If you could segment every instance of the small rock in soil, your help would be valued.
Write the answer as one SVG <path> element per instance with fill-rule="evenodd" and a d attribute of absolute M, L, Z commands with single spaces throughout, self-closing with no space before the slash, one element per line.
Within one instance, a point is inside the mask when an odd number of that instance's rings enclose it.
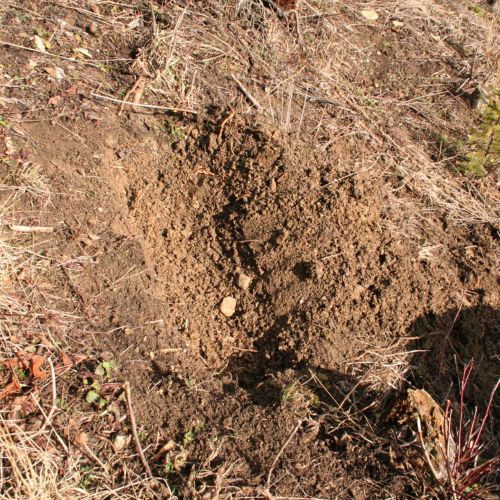
<path fill-rule="evenodd" d="M 378 18 L 379 17 L 376 11 L 372 9 L 364 9 L 366 10 L 361 10 L 361 15 L 366 19 L 372 21 L 376 21 Z"/>
<path fill-rule="evenodd" d="M 115 450 L 116 451 L 120 451 L 126 447 L 128 443 L 128 436 L 119 434 L 114 438 L 113 442 L 113 446 Z"/>
<path fill-rule="evenodd" d="M 237 285 L 240 289 L 244 290 L 248 290 L 249 287 L 251 282 L 251 278 L 247 275 L 243 273 L 239 273 L 237 281 Z"/>
<path fill-rule="evenodd" d="M 236 302 L 237 302 L 235 298 L 230 296 L 226 296 L 222 301 L 220 306 L 220 310 L 225 316 L 230 317 L 235 313 L 236 306 Z"/>

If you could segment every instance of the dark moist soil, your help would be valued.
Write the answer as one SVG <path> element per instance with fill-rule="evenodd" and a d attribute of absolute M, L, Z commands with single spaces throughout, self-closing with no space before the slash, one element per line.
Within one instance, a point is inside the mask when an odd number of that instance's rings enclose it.
<path fill-rule="evenodd" d="M 79 256 L 81 264 L 69 265 L 62 285 L 81 313 L 92 335 L 83 340 L 95 352 L 95 358 L 112 356 L 118 362 L 118 378 L 132 382 L 136 417 L 147 441 L 183 443 L 187 461 L 168 476 L 184 496 L 195 496 L 206 486 L 212 496 L 220 479 L 229 492 L 232 485 L 250 493 L 268 485 L 276 495 L 369 498 L 389 490 L 399 498 L 412 491 L 405 466 L 379 445 L 351 438 L 328 425 L 331 405 L 353 391 L 352 362 L 379 362 L 387 346 L 399 340 L 401 351 L 430 348 L 430 352 L 413 354 L 414 380 L 432 389 L 436 398 L 450 397 L 450 382 L 456 378 L 455 359 L 466 361 L 474 355 L 480 374 L 474 382 L 473 401 L 484 401 L 496 378 L 494 352 L 498 352 L 498 295 L 494 240 L 488 227 L 469 229 L 449 228 L 437 218 L 428 229 L 428 240 L 447 246 L 436 259 L 420 259 L 418 246 L 398 234 L 385 218 L 387 182 L 371 173 L 353 173 L 348 151 L 320 155 L 298 138 L 283 137 L 280 131 L 259 117 L 235 115 L 226 110 L 214 109 L 196 120 L 160 119 L 135 113 L 119 120 L 110 113 L 98 126 L 83 120 L 70 123 L 79 140 L 55 126 L 26 125 L 26 130 L 36 141 L 36 157 L 54 184 L 53 222 L 58 228 L 57 242 L 47 253 L 60 263 Z M 237 299 L 235 315 L 226 318 L 218 308 L 226 295 Z M 371 387 L 356 386 L 357 404 L 370 400 Z M 248 291 L 237 287 L 238 274 L 244 273 L 252 279 Z M 297 424 L 301 424 L 272 469 L 273 461 Z M 152 464 L 159 473 L 165 469 L 163 456 Z M 315 373 L 323 388 L 308 385 Z M 469 290 L 457 305 L 457 290 Z"/>

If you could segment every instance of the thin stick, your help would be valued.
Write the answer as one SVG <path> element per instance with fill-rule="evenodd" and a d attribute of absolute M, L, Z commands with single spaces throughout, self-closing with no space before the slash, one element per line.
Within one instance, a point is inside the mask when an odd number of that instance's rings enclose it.
<path fill-rule="evenodd" d="M 89 446 L 85 443 L 77 444 L 78 448 L 89 458 L 99 465 L 100 466 L 102 470 L 106 471 L 108 470 L 106 466 L 92 451 Z"/>
<path fill-rule="evenodd" d="M 230 74 L 231 77 L 236 83 L 242 92 L 247 98 L 259 111 L 263 111 L 263 107 L 261 105 L 242 83 L 238 80 L 234 74 Z"/>
<path fill-rule="evenodd" d="M 147 461 L 144 455 L 137 432 L 135 417 L 133 412 L 130 385 L 127 380 L 124 384 L 125 393 L 127 406 L 131 428 L 137 452 L 147 474 L 150 478 L 154 478 L 154 477 Z"/>
<path fill-rule="evenodd" d="M 124 102 L 122 102 L 120 106 L 119 115 L 123 112 L 124 106 L 131 94 L 135 92 L 139 89 L 137 93 L 134 97 L 132 102 L 138 104 L 142 95 L 144 88 L 145 83 L 144 76 L 139 76 L 129 91 L 125 94 L 124 98 Z"/>
<path fill-rule="evenodd" d="M 80 140 L 83 145 L 88 149 L 90 149 L 90 147 L 84 142 L 83 138 L 76 133 L 71 130 L 60 123 L 58 122 L 55 123 L 64 130 L 71 134 L 73 136 Z"/>
<path fill-rule="evenodd" d="M 223 132 L 224 128 L 229 121 L 235 116 L 235 110 L 233 109 L 231 109 L 226 117 L 222 122 L 220 126 L 218 135 L 218 139 L 221 139 L 222 137 Z M 209 175 L 214 175 L 211 173 L 209 173 Z"/>
<path fill-rule="evenodd" d="M 53 364 L 51 360 L 47 358 L 50 368 L 51 376 L 52 398 L 52 404 L 48 416 L 45 412 L 40 404 L 34 396 L 33 393 L 30 394 L 33 400 L 36 404 L 44 417 L 45 421 L 42 427 L 37 431 L 34 434 L 30 435 L 30 439 L 33 439 L 43 433 L 47 426 L 51 427 L 57 439 L 66 452 L 66 453 L 70 452 L 66 444 L 52 425 L 52 421 L 54 414 L 56 410 L 57 402 L 57 391 L 56 376 Z"/>
<path fill-rule="evenodd" d="M 273 462 L 269 470 L 267 477 L 266 486 L 269 487 L 271 481 L 271 477 L 275 467 L 278 461 L 286 448 L 300 428 L 303 422 L 301 419 L 293 429 L 289 436 L 280 449 Z"/>
<path fill-rule="evenodd" d="M 154 105 L 137 103 L 128 101 L 121 100 L 103 95 L 92 92 L 91 95 L 96 98 L 111 101 L 119 104 L 145 108 L 150 109 L 154 109 L 175 112 L 182 112 L 194 114 L 198 114 L 198 112 L 194 110 L 190 109 L 180 108 L 167 107 Z"/>
<path fill-rule="evenodd" d="M 434 477 L 439 484 L 440 482 L 440 477 L 436 471 L 431 461 L 428 451 L 427 451 L 423 437 L 422 428 L 420 418 L 418 414 L 417 417 L 417 425 L 418 433 L 423 451 L 427 462 Z"/>
<path fill-rule="evenodd" d="M 40 54 L 46 56 L 60 59 L 99 68 L 99 66 L 91 62 L 77 59 L 56 54 L 48 52 L 44 52 L 40 50 L 4 41 L 5 40 L 0 40 L 0 45 L 3 45 Z"/>
<path fill-rule="evenodd" d="M 13 231 L 27 233 L 50 233 L 54 231 L 53 227 L 39 226 L 35 226 L 13 225 L 9 225 L 9 228 Z"/>

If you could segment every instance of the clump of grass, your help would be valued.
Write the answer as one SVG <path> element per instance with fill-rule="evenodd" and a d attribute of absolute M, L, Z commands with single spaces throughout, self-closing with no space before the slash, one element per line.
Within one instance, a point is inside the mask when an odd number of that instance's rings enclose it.
<path fill-rule="evenodd" d="M 7 159 L 3 159 L 6 166 L 6 174 L 0 178 L 0 191 L 9 191 L 14 193 L 23 194 L 27 193 L 34 197 L 43 197 L 49 199 L 50 195 L 50 191 L 47 178 L 43 173 L 40 165 L 20 160 Z"/>
<path fill-rule="evenodd" d="M 84 493 L 78 486 L 79 476 L 76 462 L 67 464 L 62 468 L 58 455 L 45 447 L 31 435 L 12 422 L 8 421 L 0 414 L 0 446 L 2 450 L 2 460 L 0 464 L 0 491 L 2 491 L 2 498 L 16 499 L 27 498 L 39 499 L 46 498 L 82 498 Z M 60 473 L 61 469 L 65 471 L 62 477 Z"/>
<path fill-rule="evenodd" d="M 467 142 L 466 147 L 469 151 L 465 154 L 466 158 L 460 167 L 464 173 L 480 177 L 485 176 L 492 168 L 498 168 L 500 161 L 500 91 L 498 88 L 489 101 L 483 113 L 483 120 L 480 128 L 471 135 Z"/>
<path fill-rule="evenodd" d="M 445 487 L 452 499 L 482 498 L 492 490 L 494 478 L 500 471 L 500 454 L 488 459 L 484 459 L 482 455 L 486 446 L 485 428 L 490 418 L 493 407 L 493 401 L 500 382 L 496 384 L 491 393 L 488 405 L 481 419 L 476 408 L 470 420 L 466 418 L 466 405 L 464 398 L 474 367 L 472 361 L 465 366 L 462 378 L 460 382 L 460 399 L 458 409 L 458 426 L 454 425 L 454 414 L 451 403 L 448 402 L 445 412 L 445 423 L 444 427 L 445 447 L 444 453 L 447 473 L 447 483 Z"/>

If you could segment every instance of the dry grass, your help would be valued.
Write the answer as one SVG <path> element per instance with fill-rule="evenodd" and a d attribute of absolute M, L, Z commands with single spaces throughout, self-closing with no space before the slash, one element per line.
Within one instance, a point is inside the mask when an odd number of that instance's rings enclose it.
<path fill-rule="evenodd" d="M 374 0 L 370 2 L 300 1 L 298 10 L 281 17 L 258 0 L 230 0 L 198 2 L 107 2 L 98 0 L 58 2 L 47 0 L 41 3 L 80 13 L 104 30 L 117 30 L 137 48 L 135 59 L 124 62 L 132 74 L 123 93 L 132 100 L 199 111 L 214 103 L 245 112 L 262 112 L 291 138 L 305 136 L 326 156 L 348 151 L 357 172 L 378 158 L 372 175 L 388 178 L 386 212 L 394 228 L 410 237 L 434 210 L 456 224 L 499 224 L 499 214 L 495 188 L 490 178 L 478 183 L 452 172 L 455 157 L 436 157 L 430 138 L 442 133 L 459 140 L 466 136 L 471 122 L 457 119 L 461 114 L 474 116 L 460 95 L 475 89 L 485 94 L 497 79 L 499 55 L 498 17 L 491 14 L 480 16 L 465 7 L 465 3 L 448 0 Z M 49 421 L 41 434 L 27 430 L 6 414 L 0 416 L 0 446 L 2 450 L 0 489 L 5 498 L 132 498 L 155 494 L 149 481 L 128 471 L 124 486 L 116 486 L 110 475 L 98 468 L 92 473 L 101 482 L 97 492 L 90 493 L 82 487 L 81 453 L 61 455 L 61 445 Z M 62 319 L 56 332 L 37 320 L 44 311 L 44 296 L 33 286 L 13 280 L 20 270 L 36 275 L 37 242 L 31 235 L 15 240 L 7 226 L 24 215 L 18 205 L 23 196 L 47 208 L 51 190 L 39 166 L 22 162 L 1 182 L 0 189 L 5 196 L 0 213 L 0 341 L 3 358 L 29 347 L 32 339 L 23 335 L 28 324 L 44 335 L 61 340 L 63 330 L 69 328 L 71 312 L 56 312 Z M 352 362 L 351 368 L 354 376 L 377 392 L 399 389 L 406 379 L 409 353 L 397 344 L 382 352 L 367 352 L 367 358 Z M 335 403 L 339 409 L 339 428 L 351 428 L 366 442 L 376 434 L 351 400 L 357 386 Z M 380 17 L 376 23 L 367 22 L 359 13 L 365 7 L 374 8 Z M 408 60 L 404 44 L 419 45 L 417 59 Z M 388 26 L 395 37 L 385 38 L 384 31 Z M 113 85 L 105 84 L 106 92 L 112 93 Z M 402 219 L 411 213 L 412 223 Z M 2 9 L 16 5 L 6 2 Z M 422 69 L 412 74 L 411 67 Z"/>
<path fill-rule="evenodd" d="M 3 360 L 15 358 L 17 354 L 28 355 L 43 346 L 47 362 L 51 368 L 51 380 L 39 386 L 30 386 L 22 382 L 22 391 L 12 395 L 2 395 L 0 414 L 0 488 L 2 498 L 13 499 L 85 498 L 89 499 L 154 497 L 158 492 L 159 482 L 153 482 L 133 470 L 134 456 L 129 457 L 129 464 L 118 457 L 108 458 L 106 466 L 85 443 L 86 435 L 82 430 L 70 433 L 68 428 L 69 416 L 64 408 L 60 408 L 58 402 L 59 395 L 53 363 L 59 355 L 59 346 L 65 343 L 64 332 L 70 329 L 74 317 L 62 311 L 51 311 L 52 316 L 59 315 L 64 328 L 47 328 L 40 320 L 45 316 L 38 311 L 46 311 L 47 304 L 36 303 L 42 298 L 29 288 L 14 290 L 10 284 L 10 277 L 19 270 L 20 263 L 25 273 L 29 265 L 23 257 L 29 249 L 20 244 L 8 246 L 2 239 L 0 269 L 3 284 L 0 290 L 0 356 Z M 88 414 L 77 414 L 72 417 L 89 422 L 95 417 L 91 408 Z M 32 331 L 40 333 L 33 338 Z M 23 416 L 25 410 L 29 418 Z M 120 477 L 115 477 L 118 470 Z"/>
<path fill-rule="evenodd" d="M 0 445 L 1 451 L 0 478 L 0 490 L 4 499 L 22 499 L 77 498 L 84 498 L 86 491 L 79 486 L 81 477 L 77 463 L 61 463 L 61 455 L 55 450 L 49 451 L 43 439 L 37 439 L 24 431 L 15 423 L 7 421 L 2 415 L 0 419 Z"/>
<path fill-rule="evenodd" d="M 75 426 L 71 419 L 88 422 L 95 418 L 92 408 L 86 413 L 70 413 L 58 403 L 60 395 L 58 379 L 67 371 L 59 362 L 62 351 L 71 352 L 75 347 L 67 336 L 74 330 L 79 319 L 68 302 L 69 310 L 59 308 L 64 302 L 48 283 L 50 268 L 61 268 L 61 264 L 39 253 L 50 244 L 51 235 L 13 232 L 9 227 L 27 221 L 44 222 L 52 193 L 40 167 L 16 159 L 3 157 L 12 168 L 0 181 L 3 202 L 0 209 L 0 359 L 2 363 L 0 375 L 2 386 L 0 401 L 0 495 L 6 499 L 63 499 L 152 498 L 159 493 L 162 481 L 153 482 L 134 470 L 135 456 L 130 456 L 124 463 L 122 457 L 108 456 L 103 463 L 86 443 L 86 433 L 81 429 L 70 433 Z M 18 369 L 6 364 L 9 360 L 28 359 L 35 353 L 43 355 L 48 376 L 46 380 L 36 380 L 23 374 L 24 367 Z M 15 381 L 19 384 L 11 394 L 7 388 Z"/>
<path fill-rule="evenodd" d="M 466 136 L 470 123 L 455 123 L 453 119 L 443 119 L 443 109 L 452 115 L 457 107 L 466 106 L 454 94 L 471 88 L 484 90 L 494 83 L 498 68 L 498 22 L 492 14 L 481 16 L 454 2 L 374 1 L 368 5 L 379 13 L 379 23 L 369 26 L 359 14 L 365 3 L 317 2 L 299 2 L 299 10 L 282 19 L 257 0 L 235 0 L 182 7 L 173 2 L 169 4 L 169 23 L 161 22 L 160 7 L 157 14 L 145 15 L 144 24 L 149 26 L 149 36 L 141 38 L 139 56 L 132 66 L 140 77 L 147 77 L 147 89 L 163 102 L 199 110 L 216 101 L 231 107 L 242 105 L 248 111 L 254 106 L 237 88 L 231 76 L 235 75 L 269 118 L 292 136 L 305 133 L 314 140 L 321 151 L 338 148 L 349 148 L 355 156 L 374 150 L 386 156 L 379 169 L 401 177 L 401 184 L 424 204 L 446 214 L 455 224 L 498 223 L 498 207 L 489 186 L 474 184 L 458 175 L 450 175 L 444 161 L 434 161 L 424 136 L 439 133 L 460 137 Z M 390 37 L 386 40 L 380 30 L 394 23 L 408 43 L 419 44 L 420 59 L 412 61 L 412 66 L 423 68 L 424 78 L 408 72 L 405 51 L 383 57 L 384 48 L 394 43 Z M 378 74 L 386 65 L 393 72 L 400 71 L 397 83 L 384 81 Z M 456 72 L 446 66 L 447 62 L 460 67 Z M 398 66 L 391 58 L 403 59 Z M 434 65 L 435 71 L 424 68 Z"/>

